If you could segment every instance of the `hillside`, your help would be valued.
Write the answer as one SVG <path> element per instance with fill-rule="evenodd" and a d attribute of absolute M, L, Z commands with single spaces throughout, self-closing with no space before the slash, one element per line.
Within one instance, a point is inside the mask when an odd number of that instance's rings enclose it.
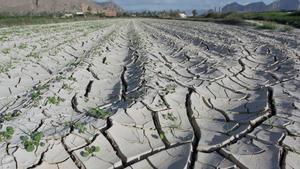
<path fill-rule="evenodd" d="M 97 3 L 91 0 L 27 0 L 29 1 L 21 0 L 0 0 L 0 11 L 1 13 L 18 14 L 29 14 L 52 13 L 73 13 L 81 11 L 84 12 L 100 13 L 104 12 L 108 10 L 111 11 L 118 12 L 120 8 L 115 4 L 113 2 L 101 3 Z"/>
<path fill-rule="evenodd" d="M 287 11 L 294 10 L 298 10 L 300 6 L 300 4 L 299 0 L 277 0 L 272 3 L 268 5 L 267 5 L 263 2 L 259 2 L 251 3 L 246 5 L 242 5 L 235 2 L 227 5 L 222 8 L 222 12 L 230 12 L 234 11 L 239 12 L 261 12 L 265 11 L 284 10 L 289 10 Z"/>

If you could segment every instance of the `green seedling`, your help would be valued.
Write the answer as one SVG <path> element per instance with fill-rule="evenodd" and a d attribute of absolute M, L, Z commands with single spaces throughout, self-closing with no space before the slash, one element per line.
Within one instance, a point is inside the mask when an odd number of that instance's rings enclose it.
<path fill-rule="evenodd" d="M 35 52 L 33 52 L 29 53 L 26 57 L 31 57 L 36 59 L 40 59 L 40 58 L 39 54 Z"/>
<path fill-rule="evenodd" d="M 33 133 L 32 133 L 28 136 L 21 136 L 20 138 L 22 141 L 22 143 L 24 147 L 27 152 L 31 152 L 38 148 L 38 146 L 44 146 L 44 143 L 41 142 L 41 140 L 43 137 L 44 136 L 42 132 L 35 132 Z"/>
<path fill-rule="evenodd" d="M 0 73 L 5 73 L 9 71 L 12 67 L 12 65 L 10 64 L 6 65 L 0 65 Z"/>
<path fill-rule="evenodd" d="M 63 83 L 62 88 L 62 89 L 67 90 L 71 90 L 72 88 L 71 89 L 70 85 Z"/>
<path fill-rule="evenodd" d="M 60 82 L 62 80 L 67 79 L 63 76 L 60 75 L 56 77 L 56 81 Z"/>
<path fill-rule="evenodd" d="M 159 135 L 161 140 L 162 140 L 166 138 L 164 133 L 160 133 L 160 135 Z"/>
<path fill-rule="evenodd" d="M 163 90 L 164 92 L 169 93 L 175 93 L 175 91 L 177 87 L 177 85 L 175 84 L 168 84 Z"/>
<path fill-rule="evenodd" d="M 85 127 L 84 123 L 78 122 L 69 121 L 71 122 L 67 122 L 66 121 L 65 126 L 71 127 L 69 128 L 73 128 L 77 130 L 78 130 L 79 133 L 85 133 L 87 130 L 86 125 Z"/>
<path fill-rule="evenodd" d="M 1 131 L 0 134 L 0 143 L 4 141 L 7 141 L 11 139 L 14 133 L 14 131 L 13 127 L 7 126 L 5 131 Z"/>
<path fill-rule="evenodd" d="M 0 118 L 3 119 L 5 121 L 10 121 L 14 119 L 20 115 L 20 112 L 19 111 L 15 111 L 15 112 L 5 114 Z"/>
<path fill-rule="evenodd" d="M 57 105 L 61 102 L 64 102 L 66 100 L 58 96 L 57 97 L 53 96 L 54 97 L 48 97 L 48 102 L 51 104 Z"/>
<path fill-rule="evenodd" d="M 46 84 L 36 87 L 36 89 L 32 92 L 30 96 L 33 101 L 33 102 L 38 103 L 38 101 L 42 99 L 42 90 L 44 90 L 49 89 L 49 85 L 47 84 Z"/>
<path fill-rule="evenodd" d="M 35 90 L 37 91 L 33 91 L 31 94 L 31 99 L 35 102 L 36 102 L 42 98 L 41 95 L 42 94 L 40 90 Z"/>
<path fill-rule="evenodd" d="M 6 48 L 2 50 L 2 53 L 5 54 L 9 54 L 10 53 L 10 49 L 8 48 Z"/>
<path fill-rule="evenodd" d="M 100 147 L 98 146 L 92 146 L 90 147 L 85 147 L 84 151 L 81 151 L 80 154 L 83 158 L 84 157 L 94 156 L 94 152 L 95 153 L 100 151 Z"/>
<path fill-rule="evenodd" d="M 69 78 L 68 76 L 68 80 L 73 81 L 75 81 L 76 83 L 77 79 L 71 76 Z"/>
<path fill-rule="evenodd" d="M 21 43 L 18 47 L 19 49 L 23 49 L 27 48 L 27 44 L 23 43 Z"/>
<path fill-rule="evenodd" d="M 103 119 L 109 116 L 110 114 L 110 112 L 108 112 L 98 107 L 94 108 L 92 108 L 88 111 L 87 115 L 92 117 L 97 118 Z"/>
<path fill-rule="evenodd" d="M 44 90 L 48 90 L 50 86 L 49 84 L 45 84 L 40 86 L 39 87 L 38 85 L 37 90 L 41 90 L 39 91 Z"/>
<path fill-rule="evenodd" d="M 178 118 L 171 113 L 166 113 L 168 114 L 164 114 L 162 115 L 165 120 L 167 120 L 176 121 L 177 119 Z"/>

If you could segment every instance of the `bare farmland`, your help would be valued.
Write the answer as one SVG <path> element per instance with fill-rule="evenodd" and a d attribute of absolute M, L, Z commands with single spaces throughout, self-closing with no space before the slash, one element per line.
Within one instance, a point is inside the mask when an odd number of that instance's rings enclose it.
<path fill-rule="evenodd" d="M 95 169 L 117 168 L 136 169 L 229 168 L 262 168 L 266 169 L 285 168 L 300 168 L 300 80 L 299 73 L 300 49 L 299 45 L 300 34 L 298 30 L 287 33 L 257 30 L 251 28 L 199 22 L 156 20 L 151 19 L 138 20 L 112 19 L 114 20 L 93 21 L 4 28 L 0 29 L 0 147 L 0 168 L 15 168 L 62 169 L 66 168 Z"/>

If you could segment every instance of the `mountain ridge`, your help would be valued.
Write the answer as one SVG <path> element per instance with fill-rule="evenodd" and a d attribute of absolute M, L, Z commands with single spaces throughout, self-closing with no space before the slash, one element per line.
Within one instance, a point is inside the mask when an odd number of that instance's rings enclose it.
<path fill-rule="evenodd" d="M 121 12 L 121 8 L 113 2 L 112 1 L 100 3 L 92 0 L 0 0 L 0 13 L 15 14 L 23 15 L 26 14 L 37 14 L 46 13 L 50 14 L 63 13 L 89 12 L 94 14 L 99 13 L 107 13 L 105 12 L 116 13 Z"/>
<path fill-rule="evenodd" d="M 222 8 L 222 12 L 262 12 L 266 11 L 283 10 L 290 11 L 295 10 L 299 10 L 300 8 L 300 4 L 299 0 L 277 0 L 271 3 L 272 4 L 267 5 L 263 2 L 257 2 L 251 3 L 244 5 L 242 5 L 236 2 L 231 3 L 226 5 Z"/>

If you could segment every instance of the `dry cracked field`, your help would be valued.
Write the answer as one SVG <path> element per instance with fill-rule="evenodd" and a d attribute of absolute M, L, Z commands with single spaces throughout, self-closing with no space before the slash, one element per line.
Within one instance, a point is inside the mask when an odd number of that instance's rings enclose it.
<path fill-rule="evenodd" d="M 282 168 L 300 168 L 300 49 L 299 45 L 300 33 L 297 29 L 289 33 L 256 30 L 252 28 L 198 22 L 137 19 L 133 20 L 113 19 L 114 20 L 93 21 L 5 28 L 0 28 L 0 126 L 0 169 L 23 169 L 27 168 L 48 169 L 106 169 L 110 168 L 143 169 L 178 169 L 191 168 L 198 169 L 231 168 L 271 169 Z"/>

